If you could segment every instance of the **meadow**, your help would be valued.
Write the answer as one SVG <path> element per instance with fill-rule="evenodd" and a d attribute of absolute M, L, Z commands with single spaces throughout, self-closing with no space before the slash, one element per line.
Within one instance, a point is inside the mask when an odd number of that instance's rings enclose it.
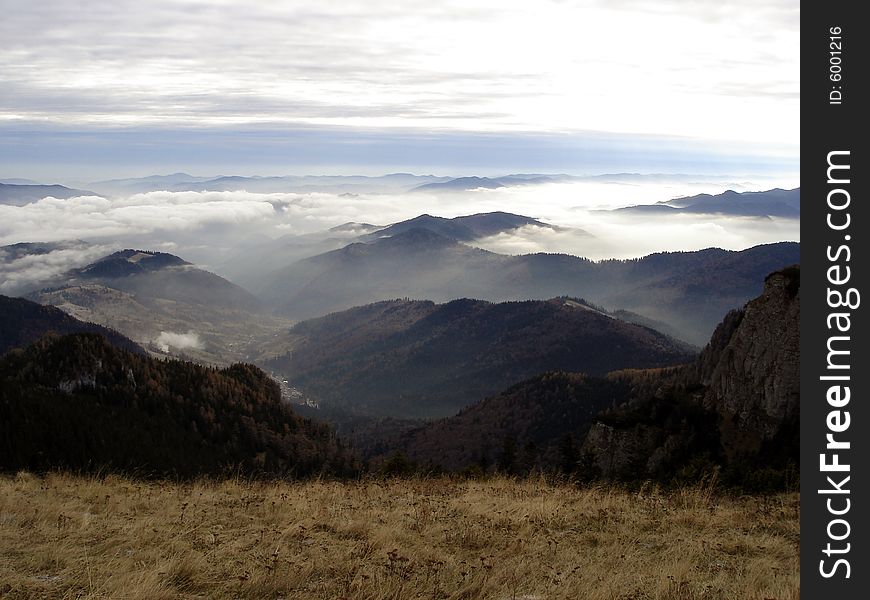
<path fill-rule="evenodd" d="M 136 480 L 113 475 L 21 474 L 0 476 L 0 597 L 4 600 L 31 598 L 90 598 L 161 599 L 214 598 L 286 599 L 701 600 L 797 600 L 799 596 L 799 501 L 797 493 L 762 496 L 723 495 L 706 485 L 667 491 L 651 485 L 639 490 L 511 478 L 457 479 L 446 477 L 349 481 L 262 482 L 239 479 L 181 482 Z"/>

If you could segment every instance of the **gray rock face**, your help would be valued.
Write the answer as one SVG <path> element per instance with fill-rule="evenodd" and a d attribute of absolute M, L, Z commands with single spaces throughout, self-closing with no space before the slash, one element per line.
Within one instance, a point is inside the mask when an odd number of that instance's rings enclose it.
<path fill-rule="evenodd" d="M 657 477 L 691 461 L 699 450 L 726 463 L 739 458 L 759 458 L 781 436 L 787 439 L 799 418 L 799 375 L 800 269 L 795 265 L 767 276 L 763 293 L 739 311 L 733 311 L 726 316 L 695 363 L 676 370 L 633 374 L 634 398 L 622 408 L 601 418 L 590 428 L 582 450 L 605 478 Z"/>
<path fill-rule="evenodd" d="M 723 448 L 728 458 L 736 454 L 757 451 L 762 442 L 772 439 L 789 419 L 796 418 L 799 410 L 799 332 L 800 314 L 799 291 L 799 269 L 789 269 L 772 274 L 767 278 L 763 295 L 745 305 L 742 319 L 719 356 L 709 378 L 701 381 L 707 389 L 703 404 L 719 414 Z"/>

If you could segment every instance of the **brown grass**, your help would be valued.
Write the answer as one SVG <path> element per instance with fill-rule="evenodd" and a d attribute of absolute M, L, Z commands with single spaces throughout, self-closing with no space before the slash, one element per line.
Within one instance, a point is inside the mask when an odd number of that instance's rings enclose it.
<path fill-rule="evenodd" d="M 543 600 L 558 599 L 623 600 L 797 600 L 799 596 L 799 507 L 797 494 L 763 498 L 724 498 L 702 488 L 665 493 L 652 488 L 639 493 L 599 487 L 585 488 L 534 481 L 429 479 L 353 482 L 258 483 L 238 480 L 188 483 L 145 482 L 117 477 L 88 478 L 57 474 L 41 477 L 21 475 L 0 477 L 0 596 L 4 598 L 144 598 L 455 599 Z"/>

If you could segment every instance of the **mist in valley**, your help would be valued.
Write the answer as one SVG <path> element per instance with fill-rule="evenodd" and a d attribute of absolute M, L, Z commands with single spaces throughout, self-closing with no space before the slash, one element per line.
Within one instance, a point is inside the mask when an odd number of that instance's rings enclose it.
<path fill-rule="evenodd" d="M 20 206 L 0 205 L 0 246 L 26 242 L 58 242 L 58 247 L 46 252 L 16 256 L 7 248 L 0 267 L 2 293 L 14 293 L 72 268 L 83 266 L 110 249 L 137 248 L 168 252 L 243 285 L 262 287 L 273 272 L 304 258 L 342 247 L 375 228 L 426 214 L 442 217 L 501 211 L 532 217 L 553 227 L 526 226 L 473 240 L 474 246 L 501 254 L 564 253 L 595 260 L 633 258 L 656 252 L 696 250 L 710 247 L 737 250 L 764 243 L 799 239 L 799 219 L 705 214 L 644 215 L 624 214 L 615 209 L 650 204 L 701 193 L 717 194 L 729 189 L 741 191 L 797 186 L 795 180 L 768 178 L 749 181 L 739 178 L 703 177 L 620 177 L 446 192 L 416 191 L 413 184 L 398 188 L 358 183 L 364 192 L 252 192 L 241 189 L 229 191 L 150 191 L 117 196 L 84 196 L 65 199 L 46 198 Z M 350 182 L 343 189 L 355 189 Z"/>
<path fill-rule="evenodd" d="M 27 199 L 0 204 L 0 292 L 55 306 L 76 318 L 118 330 L 155 355 L 224 366 L 240 360 L 266 366 L 302 400 L 363 415 L 444 416 L 531 373 L 528 363 L 540 371 L 560 366 L 560 356 L 580 357 L 569 369 L 598 372 L 640 365 L 636 356 L 683 361 L 706 344 L 723 315 L 761 293 L 767 274 L 799 262 L 799 190 L 790 178 L 677 175 L 525 175 L 456 178 L 399 174 L 376 177 L 225 177 L 210 179 L 177 174 L 134 179 L 88 182 L 64 198 Z M 368 402 L 374 407 L 386 397 L 405 398 L 407 404 L 382 411 L 349 401 L 357 379 L 344 388 L 331 385 L 339 372 L 351 372 L 377 390 Z M 516 328 L 542 348 L 551 347 L 548 361 L 516 361 L 520 350 L 505 351 L 505 342 Z M 334 339 L 340 349 L 317 376 L 303 375 L 299 365 L 327 360 L 315 338 Z M 489 389 L 465 388 L 449 379 L 454 371 L 493 378 Z M 577 349 L 591 346 L 616 352 L 602 367 Z M 429 388 L 415 389 L 408 376 L 422 359 Z M 477 338 L 475 350 L 454 355 L 446 349 Z M 473 319 L 466 317 L 459 298 L 477 300 Z M 622 323 L 616 337 L 597 335 L 612 321 Z M 425 363 L 441 364 L 458 358 L 453 368 L 428 372 Z M 452 390 L 446 405 L 436 389 Z M 579 319 L 570 340 L 566 323 Z M 665 337 L 649 343 L 648 330 Z M 413 301 L 429 302 L 422 314 Z M 3 191 L 14 200 L 15 185 Z M 396 350 L 381 356 L 384 344 Z M 344 328 L 350 321 L 362 329 Z"/>

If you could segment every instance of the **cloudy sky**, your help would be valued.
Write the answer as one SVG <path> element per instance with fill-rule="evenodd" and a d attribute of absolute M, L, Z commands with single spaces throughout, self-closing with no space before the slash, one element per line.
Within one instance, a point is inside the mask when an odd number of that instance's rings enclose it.
<path fill-rule="evenodd" d="M 535 2 L 495 0 L 301 1 L 168 0 L 132 1 L 0 0 L 0 177 L 29 177 L 45 181 L 83 180 L 184 170 L 201 174 L 382 173 L 397 170 L 455 175 L 521 171 L 588 173 L 622 171 L 714 173 L 797 173 L 799 144 L 799 4 L 793 0 L 540 0 Z"/>

